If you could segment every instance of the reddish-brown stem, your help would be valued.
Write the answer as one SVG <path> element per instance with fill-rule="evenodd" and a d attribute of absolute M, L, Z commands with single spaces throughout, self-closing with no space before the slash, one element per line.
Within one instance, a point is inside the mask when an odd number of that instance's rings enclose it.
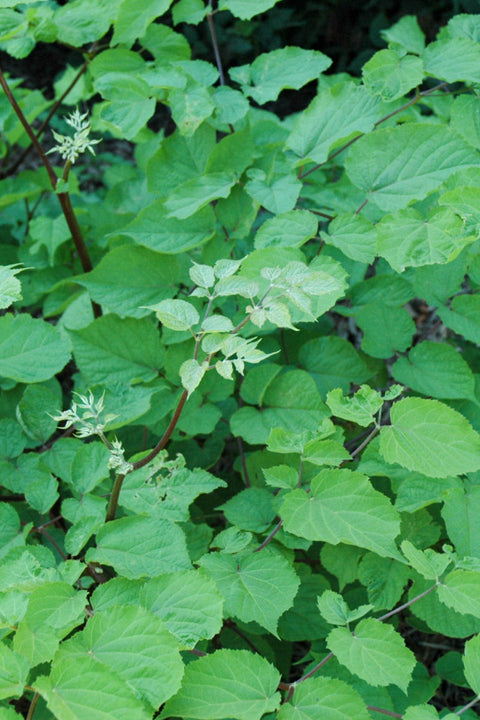
<path fill-rule="evenodd" d="M 436 583 L 429 588 L 413 598 L 407 602 L 387 613 L 378 618 L 379 621 L 383 621 L 397 614 L 410 606 L 427 595 L 434 590 L 439 585 Z"/>
<path fill-rule="evenodd" d="M 273 538 L 278 532 L 282 526 L 283 524 L 283 520 L 280 520 L 275 527 L 267 537 L 261 544 L 254 552 L 258 552 L 260 551 L 270 543 Z"/>
<path fill-rule="evenodd" d="M 84 272 L 88 272 L 94 269 L 79 225 L 71 204 L 70 198 L 68 193 L 62 192 L 57 194 L 59 201 L 82 265 Z M 57 183 L 58 179 L 38 139 L 11 91 L 3 73 L 0 67 L 0 85 L 4 91 L 18 118 L 39 155 L 45 167 L 53 189 L 56 192 Z M 101 313 L 99 306 L 94 303 L 92 304 L 95 317 L 98 317 Z M 68 169 L 66 173 L 68 177 Z"/>
<path fill-rule="evenodd" d="M 371 711 L 383 714 L 391 717 L 398 718 L 402 718 L 402 715 L 398 713 L 388 710 L 368 705 L 367 708 L 370 712 Z"/>
<path fill-rule="evenodd" d="M 39 698 L 39 693 L 35 692 L 32 700 L 30 704 L 26 718 L 26 720 L 32 720 L 36 705 Z"/>

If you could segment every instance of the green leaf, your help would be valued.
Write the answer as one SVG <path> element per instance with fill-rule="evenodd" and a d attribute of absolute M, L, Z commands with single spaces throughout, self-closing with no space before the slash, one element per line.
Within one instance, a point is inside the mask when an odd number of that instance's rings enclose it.
<path fill-rule="evenodd" d="M 340 387 L 345 393 L 349 393 L 351 382 L 359 385 L 369 378 L 370 372 L 360 356 L 351 343 L 343 338 L 334 336 L 316 338 L 307 342 L 299 350 L 299 360 L 301 364 L 313 378 L 323 399 L 329 390 Z"/>
<path fill-rule="evenodd" d="M 355 689 L 341 680 L 326 677 L 308 678 L 296 686 L 291 701 L 282 705 L 278 714 L 278 720 L 319 720 L 323 718 L 327 720 L 350 720 L 354 718 L 361 720 L 369 720 L 370 716 L 364 701 Z"/>
<path fill-rule="evenodd" d="M 355 313 L 355 318 L 364 335 L 362 341 L 362 350 L 375 358 L 389 358 L 397 352 L 404 352 L 412 343 L 412 339 L 416 329 L 413 320 L 406 309 L 386 304 L 381 305 L 375 304 L 367 304 Z"/>
<path fill-rule="evenodd" d="M 48 253 L 50 264 L 53 265 L 57 248 L 67 241 L 71 238 L 71 233 L 63 214 L 55 218 L 41 216 L 34 218 L 31 223 L 29 233 L 33 240 L 35 241 L 31 248 L 31 252 L 37 252 L 44 246 Z"/>
<path fill-rule="evenodd" d="M 480 573 L 474 571 L 462 570 L 454 570 L 443 579 L 437 590 L 439 598 L 444 604 L 462 614 L 470 614 L 477 618 L 480 616 Z"/>
<path fill-rule="evenodd" d="M 451 487 L 442 494 L 443 505 L 442 514 L 447 530 L 449 538 L 454 545 L 456 550 L 461 557 L 468 556 L 480 558 L 480 487 L 476 485 L 468 485 L 464 487 L 462 482 L 460 487 Z"/>
<path fill-rule="evenodd" d="M 298 432 L 305 429 L 314 430 L 318 427 L 318 423 L 329 414 L 326 407 L 321 401 L 313 379 L 303 370 L 291 370 L 275 378 L 269 385 L 264 393 L 261 411 L 254 408 L 245 406 L 236 411 L 232 416 L 230 422 L 233 434 L 242 436 L 250 444 L 261 444 L 266 443 L 272 428 L 281 428 Z"/>
<path fill-rule="evenodd" d="M 204 5 L 203 0 L 179 0 L 175 4 L 172 11 L 173 21 L 175 25 L 184 22 L 195 25 L 201 22 L 208 12 L 208 8 Z"/>
<path fill-rule="evenodd" d="M 58 647 L 60 640 L 84 621 L 85 607 L 87 600 L 87 591 L 75 591 L 68 583 L 56 582 L 43 584 L 31 593 L 28 608 L 25 616 L 19 625 L 14 638 L 14 649 L 27 658 L 32 666 L 52 659 Z"/>
<path fill-rule="evenodd" d="M 337 466 L 345 461 L 350 460 L 351 456 L 341 443 L 332 439 L 314 439 L 306 444 L 303 451 L 303 461 L 319 466 L 324 465 Z"/>
<path fill-rule="evenodd" d="M 409 387 L 414 391 L 440 399 L 446 399 L 467 398 L 475 401 L 475 385 L 473 373 L 461 354 L 450 345 L 443 343 L 437 343 L 430 341 L 424 341 L 415 346 L 408 354 L 408 359 L 404 357 L 399 358 L 393 366 L 392 373 L 395 380 Z"/>
<path fill-rule="evenodd" d="M 129 686 L 117 673 L 112 673 L 109 667 L 99 662 L 91 655 L 76 657 L 68 662 L 57 661 L 53 663 L 50 675 L 38 677 L 34 683 L 34 688 L 47 700 L 47 706 L 58 720 L 89 720 L 98 715 L 100 708 L 103 716 L 102 720 L 129 720 L 133 717 L 137 720 L 150 720 L 151 714 Z"/>
<path fill-rule="evenodd" d="M 416 17 L 411 15 L 406 15 L 388 29 L 379 31 L 382 37 L 388 41 L 392 48 L 418 54 L 423 52 L 425 45 L 425 37 L 419 25 Z"/>
<path fill-rule="evenodd" d="M 298 89 L 316 78 L 331 65 L 332 61 L 321 52 L 294 47 L 285 47 L 258 56 L 251 65 L 247 65 L 231 68 L 229 74 L 233 81 L 241 84 L 244 94 L 251 97 L 260 105 L 275 100 L 283 89 Z M 223 0 L 223 2 L 236 3 L 242 3 L 244 7 L 251 4 L 243 0 Z M 254 13 L 257 14 L 259 3 L 256 3 Z M 271 0 L 262 0 L 267 2 L 271 3 Z"/>
<path fill-rule="evenodd" d="M 472 615 L 464 614 L 449 606 L 439 599 L 439 588 L 432 592 L 435 587 L 430 580 L 421 579 L 415 581 L 408 593 L 409 600 L 416 600 L 411 606 L 412 613 L 423 621 L 433 632 L 437 632 L 448 637 L 464 638 L 480 631 L 480 620 Z M 418 598 L 424 592 L 429 590 L 424 597 Z"/>
<path fill-rule="evenodd" d="M 174 217 L 182 219 L 188 218 L 214 200 L 220 198 L 227 198 L 232 188 L 236 181 L 236 177 L 230 172 L 217 172 L 203 175 L 197 178 L 190 179 L 171 192 L 165 203 L 165 208 L 168 212 L 167 217 Z"/>
<path fill-rule="evenodd" d="M 399 517 L 386 497 L 374 489 L 365 475 L 345 469 L 329 469 L 321 471 L 312 481 L 310 493 L 302 489 L 297 489 L 287 494 L 279 512 L 287 531 L 310 540 L 327 542 L 334 545 L 343 542 L 372 550 L 382 556 L 398 558 L 399 554 L 394 545 L 394 540 L 399 531 Z"/>
<path fill-rule="evenodd" d="M 476 96 L 464 95 L 460 95 L 455 100 L 452 107 L 451 116 L 451 123 L 452 127 L 464 140 L 477 149 L 480 149 L 480 100 Z"/>
<path fill-rule="evenodd" d="M 466 642 L 464 652 L 464 666 L 465 676 L 470 687 L 478 694 L 480 693 L 480 636 L 477 635 Z"/>
<path fill-rule="evenodd" d="M 366 553 L 360 561 L 358 569 L 358 580 L 366 587 L 369 601 L 374 606 L 375 610 L 392 608 L 399 602 L 403 594 L 405 586 L 411 577 L 411 573 L 408 567 L 401 563 L 389 558 L 379 558 L 375 553 Z"/>
<path fill-rule="evenodd" d="M 22 299 L 20 281 L 15 276 L 23 269 L 14 265 L 10 265 L 8 266 L 0 266 L 0 309 L 6 309 L 14 302 Z"/>
<path fill-rule="evenodd" d="M 280 0 L 256 0 L 254 7 L 249 0 L 221 0 L 219 6 L 219 10 L 229 10 L 234 16 L 239 18 L 242 20 L 249 20 L 256 15 L 264 13 L 276 4 Z"/>
<path fill-rule="evenodd" d="M 118 0 L 73 0 L 66 5 L 56 9 L 53 19 L 58 31 L 58 40 L 76 47 L 80 47 L 85 44 L 94 42 L 107 33 L 112 22 L 116 15 L 119 4 Z"/>
<path fill-rule="evenodd" d="M 288 561 L 280 555 L 273 555 L 265 551 L 240 558 L 231 555 L 215 554 L 205 555 L 200 562 L 202 566 L 212 578 L 225 599 L 224 612 L 226 616 L 233 616 L 244 622 L 255 621 L 277 637 L 277 625 L 280 615 L 291 607 L 299 586 L 298 577 Z"/>
<path fill-rule="evenodd" d="M 215 106 L 208 88 L 197 84 L 192 81 L 188 83 L 186 88 L 182 89 L 175 89 L 170 91 L 168 97 L 168 102 L 170 106 L 173 118 L 181 134 L 189 136 L 194 135 L 197 130 L 204 121 L 211 116 L 215 109 Z"/>
<path fill-rule="evenodd" d="M 173 217 L 168 217 L 163 201 L 158 200 L 143 209 L 133 221 L 121 230 L 121 234 L 130 237 L 140 244 L 160 253 L 173 254 L 187 251 L 204 243 L 212 238 L 215 232 L 215 218 L 212 208 L 207 207 L 186 219 L 180 219 Z"/>
<path fill-rule="evenodd" d="M 395 51 L 390 49 L 377 51 L 362 68 L 362 75 L 365 86 L 373 95 L 380 95 L 383 101 L 390 102 L 403 96 L 413 88 L 418 87 L 422 83 L 424 76 L 423 64 L 420 58 L 410 55 L 399 54 Z"/>
<path fill-rule="evenodd" d="M 181 689 L 174 698 L 168 701 L 160 717 L 165 718 L 176 716 L 198 720 L 222 720 L 227 717 L 234 717 L 238 720 L 259 720 L 267 712 L 275 711 L 280 703 L 280 695 L 276 691 L 281 675 L 267 660 L 246 650 L 234 650 L 222 649 L 188 664 L 186 667 Z"/>
<path fill-rule="evenodd" d="M 340 249 L 347 257 L 360 262 L 371 263 L 376 256 L 377 237 L 375 229 L 372 223 L 361 215 L 350 213 L 352 214 L 340 214 L 329 224 L 328 233 L 324 232 L 320 233 L 322 240 Z"/>
<path fill-rule="evenodd" d="M 127 578 L 134 579 L 144 577 L 153 577 L 167 571 L 190 569 L 190 565 L 183 533 L 178 526 L 166 520 L 137 515 L 113 521 L 103 526 L 97 534 L 97 547 L 87 551 L 88 562 L 93 561 L 113 566 L 117 572 Z"/>
<path fill-rule="evenodd" d="M 362 605 L 352 612 L 341 595 L 330 590 L 325 590 L 318 599 L 318 609 L 326 621 L 332 625 L 345 625 L 358 619 L 370 611 L 374 607 L 371 605 Z"/>
<path fill-rule="evenodd" d="M 16 411 L 17 419 L 25 434 L 36 444 L 45 443 L 55 431 L 58 423 L 50 416 L 61 410 L 61 400 L 51 387 L 44 385 L 32 384 L 26 388 L 20 401 L 17 406 Z"/>
<path fill-rule="evenodd" d="M 410 541 L 406 540 L 401 543 L 401 549 L 411 566 L 424 577 L 431 580 L 437 580 L 443 573 L 451 562 L 450 558 L 447 555 L 438 553 L 430 549 L 424 551 L 418 550 Z"/>
<path fill-rule="evenodd" d="M 7 314 L 0 318 L 0 376 L 24 383 L 42 382 L 49 379 L 54 375 L 62 370 L 70 358 L 70 346 L 68 340 L 64 337 L 50 324 L 40 319 L 34 319 L 27 314 L 16 315 Z"/>
<path fill-rule="evenodd" d="M 362 385 L 360 389 L 351 397 L 344 397 L 341 389 L 335 389 L 328 392 L 326 402 L 332 412 L 332 414 L 343 419 L 359 424 L 363 427 L 367 427 L 375 421 L 374 417 L 383 405 L 383 400 L 379 392 L 375 391 L 367 385 Z"/>
<path fill-rule="evenodd" d="M 478 69 L 480 62 L 480 48 L 477 42 L 465 37 L 453 37 L 440 40 L 429 44 L 423 54 L 423 62 L 426 73 L 439 79 L 452 83 L 463 81 L 469 83 L 478 83 L 480 79 L 480 73 Z"/>
<path fill-rule="evenodd" d="M 346 162 L 346 171 L 352 183 L 366 194 L 366 198 L 376 204 L 380 209 L 388 212 L 406 207 L 413 200 L 421 200 L 434 190 L 454 172 L 462 168 L 479 164 L 479 158 L 472 152 L 472 148 L 446 127 L 427 123 L 407 123 L 397 127 L 380 129 L 361 138 L 350 150 Z"/>
<path fill-rule="evenodd" d="M 145 126 L 155 111 L 155 98 L 145 98 L 140 95 L 134 99 L 122 100 L 108 102 L 104 102 L 100 107 L 100 117 L 104 124 L 115 135 L 119 134 L 128 140 L 133 140 L 136 136 Z"/>
<path fill-rule="evenodd" d="M 111 384 L 115 382 L 129 383 L 134 380 L 150 381 L 156 376 L 163 362 L 163 351 L 157 329 L 149 319 L 120 318 L 112 313 L 98 318 L 85 328 L 78 330 L 70 330 L 73 342 L 75 359 L 79 368 L 88 384 Z"/>
<path fill-rule="evenodd" d="M 179 264 L 172 258 L 166 257 L 143 247 L 124 245 L 114 249 L 105 255 L 93 271 L 81 276 L 77 276 L 73 279 L 87 289 L 92 299 L 120 317 L 129 316 L 139 318 L 148 313 L 143 307 L 173 295 L 179 278 Z"/>
<path fill-rule="evenodd" d="M 172 0 L 147 0 L 139 7 L 136 0 L 123 0 L 120 5 L 118 15 L 115 24 L 115 28 L 112 40 L 113 44 L 120 43 L 131 45 L 136 39 L 141 38 L 145 35 L 147 29 L 156 18 L 164 14 L 170 7 Z"/>
<path fill-rule="evenodd" d="M 404 467 L 434 478 L 444 478 L 451 475 L 458 475 L 480 469 L 480 438 L 465 418 L 456 411 L 436 400 L 427 400 L 415 398 L 405 398 L 394 405 L 391 410 L 391 426 L 382 428 L 380 432 L 380 452 L 388 463 L 398 463 Z"/>
<path fill-rule="evenodd" d="M 257 203 L 273 214 L 284 214 L 293 210 L 296 204 L 302 185 L 296 175 L 291 171 L 287 171 L 286 173 L 268 174 L 263 170 L 258 168 L 252 168 L 246 172 L 249 179 L 245 186 L 245 190 L 253 199 Z"/>
<path fill-rule="evenodd" d="M 255 248 L 276 247 L 299 247 L 316 235 L 318 227 L 318 220 L 311 212 L 304 210 L 292 210 L 265 221 L 260 227 L 256 234 L 254 244 Z"/>
<path fill-rule="evenodd" d="M 92 656 L 112 673 L 123 679 L 139 699 L 156 708 L 179 690 L 184 669 L 177 640 L 166 630 L 162 621 L 146 609 L 130 605 L 124 606 L 117 605 L 96 613 L 87 623 L 85 629 L 63 644 L 54 662 L 66 664 L 75 663 L 81 658 Z"/>
<path fill-rule="evenodd" d="M 157 304 L 148 308 L 154 310 L 159 321 L 168 328 L 172 330 L 179 331 L 188 330 L 198 323 L 200 319 L 199 313 L 191 303 L 183 300 L 172 299 L 164 300 Z"/>
<path fill-rule="evenodd" d="M 376 226 L 378 242 L 377 251 L 380 256 L 385 257 L 391 266 L 398 272 L 402 272 L 406 267 L 428 265 L 450 262 L 459 254 L 464 247 L 474 241 L 474 236 L 463 234 L 464 223 L 459 215 L 449 208 L 435 210 L 426 218 L 417 210 L 410 208 L 384 217 Z"/>
<path fill-rule="evenodd" d="M 296 119 L 286 144 L 302 161 L 309 160 L 316 163 L 322 163 L 326 161 L 331 147 L 340 140 L 349 138 L 353 133 L 366 133 L 373 129 L 375 122 L 378 118 L 379 98 L 374 98 L 361 86 L 356 85 L 352 82 L 343 82 L 322 91 Z"/>
<path fill-rule="evenodd" d="M 0 699 L 15 697 L 19 697 L 23 694 L 29 670 L 30 669 L 28 660 L 20 654 L 9 648 L 2 642 L 0 645 Z"/>
<path fill-rule="evenodd" d="M 141 602 L 149 611 L 160 618 L 168 630 L 186 647 L 194 647 L 200 640 L 210 638 L 220 632 L 223 618 L 223 599 L 214 582 L 200 569 L 165 574 L 147 581 L 141 592 Z"/>
<path fill-rule="evenodd" d="M 417 706 L 411 706 L 408 708 L 403 716 L 403 720 L 438 720 L 438 712 L 432 705 L 419 705 Z M 455 714 L 443 715 L 444 720 L 454 720 Z"/>
<path fill-rule="evenodd" d="M 193 391 L 197 388 L 204 376 L 208 368 L 208 364 L 206 361 L 201 364 L 195 359 L 191 359 L 184 361 L 180 367 L 179 372 L 183 388 L 184 387 L 188 392 L 189 397 Z"/>
<path fill-rule="evenodd" d="M 449 307 L 438 307 L 438 314 L 446 326 L 466 339 L 476 344 L 480 343 L 480 296 L 476 295 L 460 295 L 453 298 Z"/>
<path fill-rule="evenodd" d="M 348 670 L 375 687 L 379 686 L 396 685 L 406 692 L 416 661 L 412 652 L 407 649 L 401 636 L 389 625 L 384 624 L 372 618 L 360 620 L 353 634 L 345 628 L 336 628 L 332 630 L 327 639 L 328 646 L 335 654 L 339 662 L 346 666 Z"/>
<path fill-rule="evenodd" d="M 217 508 L 222 510 L 227 520 L 233 525 L 240 529 L 259 533 L 263 533 L 268 529 L 275 518 L 275 513 L 272 493 L 265 488 L 250 487 L 240 492 Z"/>

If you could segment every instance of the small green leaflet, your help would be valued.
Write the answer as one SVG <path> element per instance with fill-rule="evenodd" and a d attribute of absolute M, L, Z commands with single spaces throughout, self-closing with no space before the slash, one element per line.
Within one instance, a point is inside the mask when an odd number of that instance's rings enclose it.
<path fill-rule="evenodd" d="M 326 590 L 318 598 L 317 604 L 320 612 L 326 621 L 332 625 L 346 625 L 359 619 L 373 609 L 373 605 L 362 605 L 352 611 L 347 604 L 341 595 L 330 590 Z"/>
<path fill-rule="evenodd" d="M 234 16 L 239 18 L 242 20 L 248 20 L 257 15 L 265 12 L 274 6 L 280 0 L 256 0 L 254 4 L 252 4 L 251 0 L 221 0 L 218 9 L 221 10 L 229 10 Z"/>
<path fill-rule="evenodd" d="M 375 202 L 380 209 L 388 212 L 404 208 L 413 200 L 421 200 L 434 190 L 453 173 L 464 167 L 468 167 L 480 164 L 480 158 L 472 148 L 446 127 L 440 125 L 407 123 L 401 126 L 377 130 L 360 139 L 350 150 L 346 162 L 346 171 L 352 183 L 365 192 L 367 199 Z"/>
<path fill-rule="evenodd" d="M 291 701 L 282 705 L 277 716 L 279 720 L 327 720 L 335 718 L 335 720 L 370 720 L 370 716 L 364 701 L 357 691 L 345 682 L 337 679 L 325 677 L 319 677 L 308 679 L 296 686 Z"/>
<path fill-rule="evenodd" d="M 277 622 L 281 614 L 291 607 L 299 586 L 299 579 L 288 561 L 280 555 L 273 555 L 264 551 L 240 558 L 233 556 L 214 553 L 204 556 L 199 562 L 215 582 L 225 600 L 224 612 L 226 616 L 232 615 L 245 622 L 255 621 L 274 635 L 277 635 Z"/>
<path fill-rule="evenodd" d="M 15 275 L 22 271 L 22 268 L 14 265 L 10 265 L 8 266 L 0 266 L 0 309 L 4 309 L 9 307 L 14 302 L 22 299 L 20 282 Z"/>
<path fill-rule="evenodd" d="M 380 451 L 387 462 L 400 464 L 404 467 L 434 478 L 441 478 L 480 470 L 480 437 L 465 418 L 457 412 L 439 401 L 414 398 L 406 398 L 394 404 L 391 410 L 391 425 L 383 427 L 380 432 Z"/>
<path fill-rule="evenodd" d="M 383 400 L 379 392 L 375 391 L 367 385 L 362 385 L 360 389 L 351 397 L 344 397 L 341 389 L 337 388 L 328 392 L 326 402 L 332 412 L 333 415 L 349 421 L 357 423 L 363 427 L 367 427 L 375 421 L 374 417 L 381 408 L 383 404 Z"/>
<path fill-rule="evenodd" d="M 332 61 L 321 52 L 294 47 L 286 47 L 258 56 L 251 65 L 245 65 L 232 68 L 229 72 L 231 79 L 241 84 L 244 94 L 251 97 L 260 105 L 276 100 L 282 89 L 298 89 L 318 76 L 331 65 Z M 255 13 L 259 11 L 255 8 Z"/>
<path fill-rule="evenodd" d="M 375 687 L 393 684 L 399 687 L 406 693 L 416 661 L 415 657 L 411 651 L 407 649 L 401 636 L 396 632 L 392 626 L 384 624 L 373 618 L 360 620 L 353 633 L 342 627 L 333 629 L 327 639 L 327 644 L 342 665 L 346 666 L 348 670 Z"/>
<path fill-rule="evenodd" d="M 160 717 L 165 718 L 180 716 L 186 720 L 223 720 L 228 717 L 238 720 L 259 720 L 266 713 L 275 711 L 280 703 L 280 694 L 276 692 L 281 675 L 267 660 L 246 650 L 233 650 L 223 649 L 187 664 L 181 689 L 173 698 L 168 701 Z"/>
<path fill-rule="evenodd" d="M 365 475 L 345 469 L 330 469 L 322 471 L 312 480 L 310 494 L 301 489 L 297 489 L 287 494 L 279 512 L 287 531 L 313 541 L 324 541 L 334 545 L 343 542 L 369 549 L 382 556 L 399 558 L 399 554 L 393 542 L 399 531 L 399 516 L 385 496 L 374 489 Z"/>
<path fill-rule="evenodd" d="M 157 304 L 148 308 L 154 311 L 159 321 L 168 328 L 172 330 L 179 331 L 188 330 L 198 323 L 200 319 L 199 313 L 191 303 L 183 300 L 175 299 L 164 300 Z"/>
<path fill-rule="evenodd" d="M 374 224 L 362 216 L 357 214 L 348 214 L 340 214 L 329 224 L 328 233 L 324 232 L 320 233 L 322 240 L 340 249 L 347 257 L 360 262 L 372 263 L 376 256 L 377 237 Z"/>
<path fill-rule="evenodd" d="M 416 17 L 412 15 L 406 15 L 388 29 L 379 31 L 382 37 L 388 41 L 389 46 L 397 50 L 404 50 L 411 53 L 420 54 L 423 52 L 425 45 L 425 37 L 419 25 Z"/>
<path fill-rule="evenodd" d="M 418 550 L 410 541 L 406 540 L 401 543 L 401 550 L 413 568 L 427 579 L 436 580 L 441 576 L 451 562 L 451 560 L 447 555 L 439 553 L 429 548 L 424 551 Z"/>

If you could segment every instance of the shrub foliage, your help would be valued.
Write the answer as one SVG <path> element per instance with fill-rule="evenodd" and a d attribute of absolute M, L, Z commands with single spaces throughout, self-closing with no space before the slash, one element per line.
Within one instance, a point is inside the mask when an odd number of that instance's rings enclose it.
<path fill-rule="evenodd" d="M 474 716 L 480 693 L 480 399 L 477 370 L 480 362 L 480 15 L 456 14 L 428 45 L 414 16 L 406 16 L 383 33 L 385 44 L 362 68 L 362 78 L 327 73 L 332 61 L 322 52 L 289 46 L 262 53 L 250 64 L 223 69 L 215 30 L 219 12 L 243 27 L 276 0 L 219 0 L 218 7 L 196 0 L 75 0 L 68 2 L 0 2 L 0 48 L 14 59 L 27 58 L 38 42 L 69 48 L 71 61 L 55 80 L 52 97 L 0 71 L 1 234 L 0 316 L 0 720 L 61 720 L 176 720 L 366 720 L 384 715 L 412 720 Z M 318 92 L 306 109 L 281 119 L 272 110 L 282 90 L 299 90 L 315 80 Z M 211 62 L 192 58 L 187 29 L 203 23 L 211 35 Z M 172 132 L 157 130 L 167 115 Z"/>

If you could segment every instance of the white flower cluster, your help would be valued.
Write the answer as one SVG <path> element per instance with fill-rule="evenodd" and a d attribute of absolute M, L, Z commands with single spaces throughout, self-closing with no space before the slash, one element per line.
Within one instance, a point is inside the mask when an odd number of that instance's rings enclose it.
<path fill-rule="evenodd" d="M 91 128 L 90 122 L 87 119 L 88 113 L 81 114 L 77 108 L 72 114 L 65 118 L 66 122 L 76 131 L 73 137 L 61 135 L 52 129 L 52 133 L 58 144 L 46 153 L 59 152 L 63 159 L 68 161 L 73 164 L 79 155 L 87 150 L 95 155 L 93 145 L 100 143 L 99 139 L 92 139 L 88 138 Z"/>

